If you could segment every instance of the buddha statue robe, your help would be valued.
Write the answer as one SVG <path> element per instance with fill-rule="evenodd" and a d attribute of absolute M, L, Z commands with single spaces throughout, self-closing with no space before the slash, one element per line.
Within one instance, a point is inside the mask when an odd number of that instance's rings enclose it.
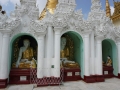
<path fill-rule="evenodd" d="M 23 53 L 22 51 L 22 57 L 21 61 L 19 65 L 19 68 L 30 68 L 32 59 L 34 56 L 33 52 L 33 48 L 32 47 L 28 47 Z"/>
<path fill-rule="evenodd" d="M 106 63 L 106 66 L 112 66 L 112 60 L 110 59 L 108 59 Z"/>
<path fill-rule="evenodd" d="M 71 61 L 70 58 L 70 52 L 68 47 L 65 47 L 64 49 L 60 51 L 60 58 L 63 59 L 64 59 L 61 64 L 62 64 L 63 67 L 68 68 L 79 68 L 79 64 L 74 61 Z"/>
<path fill-rule="evenodd" d="M 33 48 L 32 47 L 28 47 L 23 53 L 22 51 L 22 59 L 28 59 L 30 62 L 34 56 L 33 52 Z"/>
<path fill-rule="evenodd" d="M 79 66 L 79 64 L 74 61 L 70 60 L 70 50 L 68 46 L 66 45 L 67 41 L 68 40 L 64 37 L 62 37 L 61 40 L 61 46 L 60 57 L 62 61 L 60 65 L 64 67 L 67 68 L 78 68 Z M 61 64 L 62 64 L 63 65 L 61 65 Z"/>
<path fill-rule="evenodd" d="M 61 50 L 60 55 L 61 58 L 65 58 L 69 59 L 69 54 L 70 56 L 69 51 L 69 49 L 67 48 L 63 49 L 65 50 Z"/>
<path fill-rule="evenodd" d="M 33 60 L 34 55 L 33 48 L 32 47 L 28 47 L 23 53 L 22 51 L 22 57 L 20 62 L 18 68 L 36 68 L 36 63 L 34 59 Z M 12 67 L 15 68 L 15 63 L 13 63 Z"/>

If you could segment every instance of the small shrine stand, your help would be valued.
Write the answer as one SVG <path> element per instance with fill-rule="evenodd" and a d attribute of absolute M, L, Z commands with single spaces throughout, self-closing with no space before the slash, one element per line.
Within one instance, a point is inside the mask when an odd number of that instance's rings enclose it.
<path fill-rule="evenodd" d="M 113 71 L 113 69 L 114 71 L 113 66 L 103 66 L 103 72 L 104 78 L 110 78 L 114 77 Z"/>
<path fill-rule="evenodd" d="M 64 79 L 62 80 L 67 81 L 74 81 L 81 80 L 80 72 L 80 68 L 69 68 L 71 69 L 67 68 L 64 68 Z"/>
<path fill-rule="evenodd" d="M 9 76 L 9 84 L 30 84 L 30 69 L 19 69 L 15 68 L 17 69 L 11 69 Z"/>

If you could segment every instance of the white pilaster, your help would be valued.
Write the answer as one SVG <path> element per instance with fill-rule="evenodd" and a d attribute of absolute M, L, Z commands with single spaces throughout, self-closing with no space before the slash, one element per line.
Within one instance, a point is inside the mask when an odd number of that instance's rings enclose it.
<path fill-rule="evenodd" d="M 94 62 L 95 54 L 94 51 L 95 51 L 94 47 L 95 49 L 94 44 L 94 32 L 92 32 L 91 35 L 91 48 L 90 52 L 91 54 L 90 67 L 90 74 L 93 75 L 95 74 L 94 66 L 95 68 Z"/>
<path fill-rule="evenodd" d="M 104 74 L 101 72 L 103 72 L 102 63 L 102 37 L 96 37 L 96 50 L 97 48 L 96 53 L 96 59 L 95 63 L 96 67 L 95 68 L 95 74 L 100 75 Z"/>
<path fill-rule="evenodd" d="M 89 44 L 89 34 L 87 32 L 84 36 L 84 51 L 85 49 L 84 56 L 84 75 L 86 76 L 90 76 L 89 64 L 90 60 L 90 56 L 89 47 L 90 49 Z"/>
<path fill-rule="evenodd" d="M 44 54 L 44 38 L 45 34 L 41 34 L 41 36 L 39 33 L 38 40 L 38 57 L 37 61 L 38 59 L 37 64 L 37 78 L 43 78 L 43 72 L 44 72 L 43 68 Z"/>
<path fill-rule="evenodd" d="M 0 31 L 0 51 L 2 51 L 2 33 Z M 3 57 L 2 56 L 2 52 L 0 52 L 0 57 Z M 1 64 L 0 66 L 0 73 L 1 71 Z M 1 58 L 0 59 L 0 65 L 1 63 Z"/>
<path fill-rule="evenodd" d="M 8 77 L 8 68 L 9 64 L 8 66 L 9 60 L 8 61 L 9 57 L 9 51 L 10 37 L 10 32 L 9 31 L 7 32 L 3 32 L 2 46 L 2 48 L 1 53 L 2 51 L 1 57 L 1 61 L 0 65 L 1 69 L 0 75 L 0 79 L 7 79 Z"/>
<path fill-rule="evenodd" d="M 44 76 L 50 77 L 51 75 L 51 63 L 53 56 L 53 49 L 54 51 L 53 46 L 54 48 L 53 43 L 53 30 L 52 26 L 48 26 L 46 38 L 46 53 L 45 64 L 46 64 L 44 68 L 45 68 L 44 74 L 46 75 Z"/>
<path fill-rule="evenodd" d="M 55 32 L 55 37 L 54 46 L 55 44 L 54 48 L 55 46 L 54 51 L 54 71 L 53 75 L 56 77 L 60 77 L 60 36 L 62 28 L 60 27 L 56 27 L 54 28 Z"/>
<path fill-rule="evenodd" d="M 117 43 L 118 51 L 118 72 L 120 75 L 120 38 Z"/>
<path fill-rule="evenodd" d="M 45 38 L 44 42 L 45 40 L 45 48 L 44 46 L 45 52 L 45 59 L 47 56 L 47 41 L 48 37 L 47 39 L 47 34 L 46 32 Z"/>

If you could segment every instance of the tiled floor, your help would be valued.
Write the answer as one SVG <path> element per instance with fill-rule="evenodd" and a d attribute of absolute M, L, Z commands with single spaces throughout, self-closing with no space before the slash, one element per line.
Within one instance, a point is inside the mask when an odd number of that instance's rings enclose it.
<path fill-rule="evenodd" d="M 12 86 L 10 86 L 5 90 L 120 90 L 120 79 L 114 78 L 110 78 L 112 79 L 106 79 L 105 82 L 97 83 L 91 83 L 89 84 L 82 81 L 69 82 L 65 82 L 63 85 L 59 86 L 53 86 L 41 87 L 33 88 L 33 85 L 18 85 L 14 86 L 16 85 Z"/>

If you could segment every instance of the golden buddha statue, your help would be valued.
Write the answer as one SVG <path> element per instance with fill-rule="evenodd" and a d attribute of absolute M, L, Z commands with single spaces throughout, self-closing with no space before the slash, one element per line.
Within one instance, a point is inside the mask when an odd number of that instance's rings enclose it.
<path fill-rule="evenodd" d="M 58 4 L 58 0 L 48 0 L 46 5 L 44 9 L 41 13 L 39 20 L 40 18 L 40 20 L 44 18 L 46 14 L 46 9 L 52 14 L 54 14 L 54 10 L 56 9 L 56 5 Z"/>
<path fill-rule="evenodd" d="M 71 61 L 70 58 L 70 52 L 69 47 L 66 47 L 66 45 L 67 41 L 65 37 L 61 37 L 61 52 L 60 50 L 61 63 L 63 65 L 60 65 L 66 68 L 79 68 L 79 64 L 74 61 Z"/>
<path fill-rule="evenodd" d="M 63 37 L 61 39 L 61 46 L 60 57 L 63 58 L 67 58 L 68 60 L 69 56 L 69 50 L 67 46 L 66 48 L 66 39 L 67 38 Z"/>
<path fill-rule="evenodd" d="M 33 48 L 32 47 L 28 47 L 23 53 L 22 51 L 22 59 L 28 59 L 30 62 L 32 60 L 33 54 Z"/>
<path fill-rule="evenodd" d="M 30 68 L 30 67 L 32 68 L 33 67 L 35 68 L 35 64 L 36 64 L 35 59 L 33 58 L 34 56 L 33 48 L 32 47 L 30 47 L 30 41 L 28 39 L 23 40 L 23 44 L 25 45 L 23 47 L 20 48 L 20 50 L 19 50 L 19 56 L 18 56 L 18 59 L 16 63 L 13 63 L 13 68 L 17 67 L 16 68 Z M 34 66 L 33 63 L 34 63 Z M 33 66 L 30 65 L 33 65 Z M 33 62 L 34 61 L 34 62 Z M 32 64 L 31 64 L 32 63 Z"/>
<path fill-rule="evenodd" d="M 36 68 L 37 67 L 36 62 L 37 61 L 33 58 L 31 62 L 31 68 Z"/>
<path fill-rule="evenodd" d="M 106 66 L 112 66 L 112 61 L 109 55 L 107 58 Z"/>

